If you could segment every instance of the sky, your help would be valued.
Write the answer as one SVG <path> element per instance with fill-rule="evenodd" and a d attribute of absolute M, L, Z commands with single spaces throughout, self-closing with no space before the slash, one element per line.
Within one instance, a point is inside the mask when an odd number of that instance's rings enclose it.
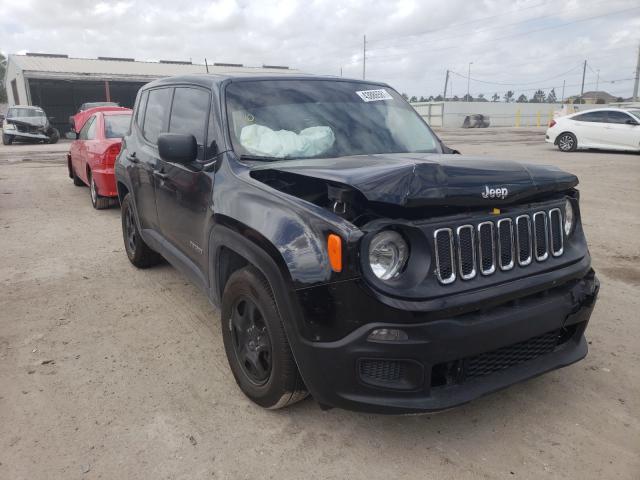
<path fill-rule="evenodd" d="M 509 90 L 531 96 L 537 88 L 554 89 L 560 99 L 564 80 L 566 97 L 580 92 L 583 62 L 587 60 L 585 91 L 597 88 L 625 98 L 631 95 L 640 39 L 640 1 L 636 0 L 340 0 L 254 0 L 180 1 L 154 0 L 100 2 L 80 0 L 0 0 L 0 51 L 5 53 L 43 52 L 90 58 L 99 56 L 132 57 L 138 60 L 181 60 L 240 63 L 253 66 L 286 65 L 308 73 L 363 78 L 363 36 L 367 38 L 366 79 L 385 82 L 412 97 L 442 94 L 447 69 L 452 71 L 447 95 L 465 96 L 470 62 L 469 90 L 473 96 L 503 94 Z"/>

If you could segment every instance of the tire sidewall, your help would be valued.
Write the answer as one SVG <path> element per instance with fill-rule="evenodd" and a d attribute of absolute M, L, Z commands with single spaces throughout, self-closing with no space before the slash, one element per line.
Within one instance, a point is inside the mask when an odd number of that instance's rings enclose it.
<path fill-rule="evenodd" d="M 132 263 L 136 261 L 136 257 L 137 245 L 136 246 L 136 251 L 131 251 L 129 245 L 127 236 L 126 216 L 130 208 L 133 216 L 133 226 L 136 230 L 137 238 L 139 238 L 139 232 L 137 226 L 135 211 L 131 199 L 130 194 L 127 194 L 124 199 L 122 203 L 121 215 L 122 229 L 123 239 L 126 253 L 129 259 Z"/>
<path fill-rule="evenodd" d="M 90 195 L 91 203 L 94 209 L 98 209 L 98 201 L 100 197 L 99 197 L 98 193 L 97 186 L 93 177 L 91 173 L 89 173 L 89 181 Z M 94 196 L 94 192 L 95 194 L 95 199 Z"/>
<path fill-rule="evenodd" d="M 221 321 L 222 333 L 225 349 L 231 370 L 240 388 L 252 401 L 265 408 L 272 408 L 277 406 L 283 397 L 283 392 L 291 393 L 291 387 L 287 384 L 286 371 L 287 357 L 291 355 L 288 343 L 282 339 L 283 332 L 282 321 L 272 296 L 261 278 L 251 270 L 245 268 L 234 273 L 227 283 L 223 296 L 221 310 Z M 271 373 L 266 383 L 258 385 L 247 376 L 237 357 L 229 324 L 233 307 L 240 298 L 247 298 L 255 303 L 262 315 L 271 343 Z"/>

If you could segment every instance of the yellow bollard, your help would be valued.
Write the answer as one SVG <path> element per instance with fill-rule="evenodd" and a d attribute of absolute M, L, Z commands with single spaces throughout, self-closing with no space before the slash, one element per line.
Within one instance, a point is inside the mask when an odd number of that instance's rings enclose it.
<path fill-rule="evenodd" d="M 540 111 L 538 111 L 536 117 L 536 121 L 537 127 L 540 127 L 540 120 L 541 114 L 540 116 Z"/>
<path fill-rule="evenodd" d="M 515 127 L 520 127 L 520 110 L 519 108 L 516 112 L 515 119 Z"/>

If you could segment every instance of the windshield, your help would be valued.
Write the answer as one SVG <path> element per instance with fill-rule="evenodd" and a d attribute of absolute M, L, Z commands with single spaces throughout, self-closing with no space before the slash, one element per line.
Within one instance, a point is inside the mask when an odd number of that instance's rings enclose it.
<path fill-rule="evenodd" d="M 356 155 L 395 153 L 439 152 L 439 145 L 435 136 L 410 105 L 393 89 L 379 85 L 335 80 L 257 80 L 231 83 L 226 90 L 226 102 L 230 133 L 234 150 L 240 155 L 251 156 L 258 160 L 322 157 L 336 157 Z"/>
<path fill-rule="evenodd" d="M 105 123 L 105 138 L 121 138 L 125 136 L 129 129 L 131 118 L 131 114 L 121 114 L 117 115 L 104 115 Z"/>
<path fill-rule="evenodd" d="M 9 108 L 7 116 L 9 118 L 31 118 L 46 117 L 43 111 L 38 109 L 32 108 Z"/>
<path fill-rule="evenodd" d="M 628 113 L 632 114 L 634 116 L 640 121 L 640 110 L 628 110 Z"/>

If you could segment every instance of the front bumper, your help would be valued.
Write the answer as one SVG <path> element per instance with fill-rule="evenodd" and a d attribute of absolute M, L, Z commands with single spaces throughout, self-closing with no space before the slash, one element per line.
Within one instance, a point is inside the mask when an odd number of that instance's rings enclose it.
<path fill-rule="evenodd" d="M 303 340 L 294 347 L 302 375 L 312 395 L 322 405 L 380 413 L 414 413 L 434 411 L 450 408 L 551 370 L 571 364 L 583 358 L 588 351 L 584 333 L 596 300 L 600 283 L 590 269 L 587 274 L 562 285 L 490 308 L 419 323 L 367 323 L 336 342 L 317 342 Z M 368 342 L 369 333 L 376 328 L 399 328 L 408 335 L 408 340 L 396 342 Z"/>
<path fill-rule="evenodd" d="M 16 129 L 3 129 L 3 134 L 12 136 L 15 139 L 22 139 L 22 138 L 26 139 L 35 140 L 49 140 L 48 136 L 42 133 L 33 133 L 23 132 Z"/>

